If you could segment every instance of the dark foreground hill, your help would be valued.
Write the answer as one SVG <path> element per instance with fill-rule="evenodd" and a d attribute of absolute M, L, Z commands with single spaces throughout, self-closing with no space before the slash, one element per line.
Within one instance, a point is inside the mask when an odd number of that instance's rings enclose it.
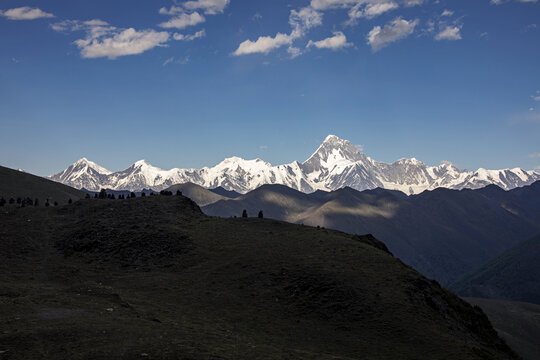
<path fill-rule="evenodd" d="M 502 299 L 526 302 L 540 304 L 540 236 L 537 236 L 506 251 L 479 268 L 468 274 L 451 285 L 451 289 L 463 296 Z"/>
<path fill-rule="evenodd" d="M 84 197 L 87 193 L 56 182 L 38 176 L 0 166 L 0 197 L 4 197 L 7 201 L 10 198 L 29 198 L 33 200 L 37 198 L 42 205 L 46 202 L 47 198 L 52 203 L 56 201 L 61 204 L 67 203 L 70 198 L 74 201 Z"/>
<path fill-rule="evenodd" d="M 360 192 L 350 188 L 346 188 L 332 192 L 319 191 L 311 194 L 305 194 L 281 185 L 266 185 L 235 199 L 227 199 L 202 207 L 205 213 L 221 217 L 240 216 L 244 208 L 252 216 L 263 210 L 265 217 L 341 230 L 350 233 L 371 233 L 386 244 L 395 255 L 427 276 L 447 284 L 484 263 L 500 253 L 540 232 L 540 200 L 540 181 L 530 186 L 507 191 L 494 186 L 477 190 L 458 190 L 439 189 L 408 197 L 399 192 L 379 189 Z"/>
<path fill-rule="evenodd" d="M 361 236 L 264 219 L 219 219 L 205 216 L 191 200 L 181 196 L 154 196 L 144 198 L 117 200 L 84 199 L 73 204 L 54 208 L 4 208 L 0 213 L 0 346 L 2 359 L 387 359 L 516 359 L 515 355 L 498 337 L 483 313 L 402 263 L 385 250 L 385 246 L 371 236 Z"/>

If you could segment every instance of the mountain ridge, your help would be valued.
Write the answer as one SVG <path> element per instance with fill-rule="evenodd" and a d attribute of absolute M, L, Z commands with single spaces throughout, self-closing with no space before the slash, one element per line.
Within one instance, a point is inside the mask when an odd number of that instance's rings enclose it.
<path fill-rule="evenodd" d="M 153 166 L 145 160 L 139 160 L 125 170 L 112 172 L 84 158 L 71 165 L 62 172 L 47 178 L 77 188 L 98 191 L 102 188 L 137 191 L 143 188 L 151 188 L 157 191 L 162 190 L 176 184 L 193 183 L 209 189 L 220 187 L 226 190 L 246 193 L 266 184 L 281 184 L 309 194 L 318 190 L 332 191 L 348 186 L 359 191 L 380 188 L 403 191 L 406 195 L 416 194 L 441 187 L 453 189 L 479 188 L 492 184 L 497 185 L 506 190 L 528 185 L 540 179 L 539 173 L 518 168 L 497 170 L 488 170 L 481 168 L 475 171 L 462 171 L 448 161 L 436 166 L 428 166 L 415 158 L 408 159 L 404 158 L 389 164 L 378 162 L 360 152 L 350 141 L 341 139 L 334 135 L 329 135 L 311 156 L 302 163 L 297 161 L 275 166 L 261 159 L 246 160 L 236 156 L 227 158 L 213 167 L 204 167 L 200 169 L 188 169 L 176 168 L 165 170 Z"/>

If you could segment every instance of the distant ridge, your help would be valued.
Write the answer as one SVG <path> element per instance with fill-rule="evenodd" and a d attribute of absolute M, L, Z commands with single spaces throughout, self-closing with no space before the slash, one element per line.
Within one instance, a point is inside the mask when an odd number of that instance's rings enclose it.
<path fill-rule="evenodd" d="M 519 168 L 499 170 L 487 170 L 482 168 L 472 172 L 460 170 L 451 163 L 445 162 L 438 166 L 428 166 L 416 159 L 402 159 L 390 164 L 375 161 L 362 153 L 350 142 L 330 134 L 313 154 L 303 164 L 296 161 L 289 164 L 274 166 L 260 159 L 247 160 L 237 157 L 227 158 L 212 168 L 206 167 L 199 169 L 179 169 L 164 170 L 153 166 L 144 160 L 138 161 L 123 171 L 112 172 L 84 158 L 71 165 L 65 171 L 48 177 L 52 180 L 77 188 L 84 188 L 98 192 L 101 188 L 136 191 L 145 188 L 151 188 L 158 191 L 176 184 L 193 183 L 209 189 L 218 188 L 239 193 L 245 193 L 266 184 L 281 184 L 306 193 L 322 190 L 331 191 L 347 187 L 359 190 L 381 188 L 401 191 L 409 195 L 439 188 L 461 189 L 466 188 L 474 189 L 494 184 L 506 190 L 530 184 L 540 178 L 540 174 L 534 171 L 526 171 Z"/>

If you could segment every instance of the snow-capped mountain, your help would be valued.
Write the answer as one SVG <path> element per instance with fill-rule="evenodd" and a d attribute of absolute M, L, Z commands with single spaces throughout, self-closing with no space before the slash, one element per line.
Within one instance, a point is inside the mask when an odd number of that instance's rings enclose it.
<path fill-rule="evenodd" d="M 390 164 L 375 161 L 363 154 L 351 143 L 330 134 L 310 158 L 302 163 L 296 161 L 289 164 L 274 166 L 260 159 L 248 160 L 237 157 L 228 158 L 213 167 L 205 167 L 201 169 L 179 169 L 164 170 L 153 166 L 144 160 L 139 161 L 122 171 L 112 172 L 84 158 L 78 161 L 59 174 L 53 175 L 48 178 L 73 187 L 97 191 L 103 188 L 136 191 L 145 188 L 160 190 L 175 184 L 190 182 L 209 188 L 221 187 L 243 193 L 250 191 L 264 184 L 281 184 L 305 192 L 320 190 L 333 191 L 347 186 L 361 191 L 378 187 L 382 188 L 402 191 L 407 194 L 415 194 L 440 187 L 455 189 L 479 188 L 493 183 L 506 190 L 527 185 L 540 179 L 540 173 L 518 169 L 490 170 L 480 169 L 473 172 L 461 171 L 452 164 L 446 162 L 438 166 L 428 166 L 415 159 L 402 159 Z"/>

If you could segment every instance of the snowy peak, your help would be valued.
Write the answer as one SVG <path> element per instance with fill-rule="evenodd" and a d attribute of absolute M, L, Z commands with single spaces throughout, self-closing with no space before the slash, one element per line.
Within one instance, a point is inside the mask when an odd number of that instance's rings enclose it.
<path fill-rule="evenodd" d="M 366 160 L 365 156 L 359 152 L 355 146 L 350 141 L 341 139 L 334 135 L 329 135 L 312 155 L 303 163 L 303 167 L 307 173 L 309 173 L 324 170 L 330 170 L 338 166 L 344 166 L 351 165 L 357 162 Z"/>

